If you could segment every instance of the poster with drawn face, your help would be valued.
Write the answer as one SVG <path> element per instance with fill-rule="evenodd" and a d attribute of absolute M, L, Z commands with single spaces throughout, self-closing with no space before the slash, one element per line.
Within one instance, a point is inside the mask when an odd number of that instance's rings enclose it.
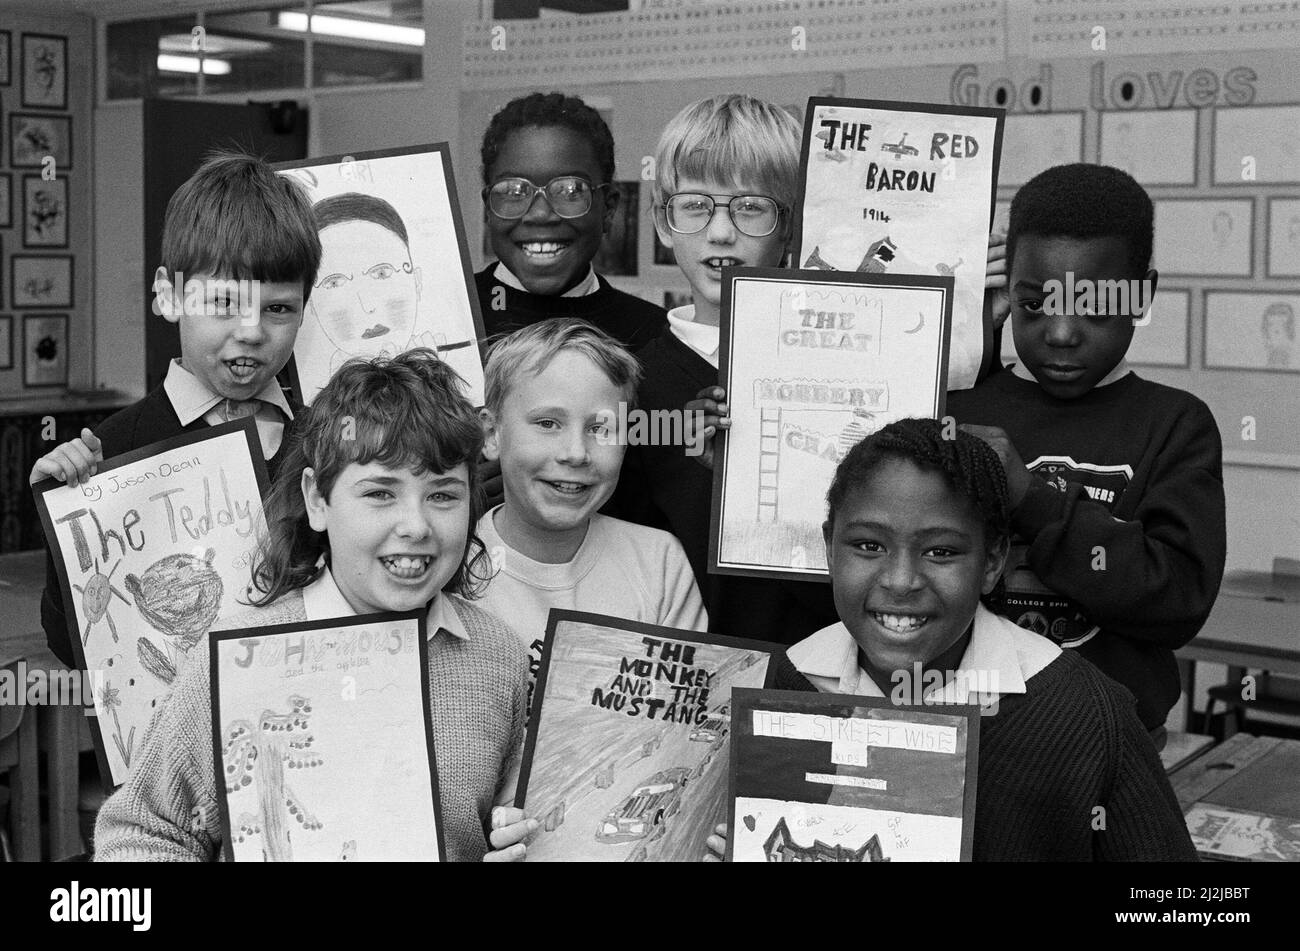
<path fill-rule="evenodd" d="M 1004 110 L 862 100 L 810 98 L 804 125 L 799 207 L 796 212 L 795 266 L 807 269 L 890 275 L 952 276 L 955 282 L 947 388 L 962 389 L 972 387 L 982 364 L 992 360 L 991 323 L 986 326 L 984 287 L 988 242 L 1002 143 Z"/>
<path fill-rule="evenodd" d="M 348 359 L 394 355 L 419 346 L 433 349 L 468 382 L 467 396 L 478 406 L 483 403 L 483 370 L 477 342 L 483 333 L 462 219 L 457 201 L 448 145 L 442 143 L 411 148 L 357 153 L 276 165 L 277 170 L 303 184 L 313 202 L 322 246 L 322 262 L 305 309 L 294 352 L 297 381 L 304 402 L 309 404 L 334 372 Z"/>
<path fill-rule="evenodd" d="M 979 723 L 978 706 L 899 707 L 882 698 L 745 689 L 734 692 L 730 772 L 728 860 L 739 862 L 817 862 L 970 861 L 972 851 Z"/>
<path fill-rule="evenodd" d="M 89 480 L 73 488 L 51 478 L 32 487 L 58 575 L 72 643 L 80 667 L 91 674 L 96 718 L 91 721 L 102 774 L 113 787 L 123 783 L 153 717 L 194 650 L 223 618 L 246 610 L 252 563 L 264 525 L 261 502 L 266 486 L 265 466 L 252 417 L 153 444 L 105 461 Z"/>
<path fill-rule="evenodd" d="M 516 802 L 542 824 L 528 845 L 528 861 L 697 861 L 704 855 L 706 839 L 724 816 L 732 689 L 767 684 L 773 644 L 682 631 L 581 612 L 551 611 Z"/>
<path fill-rule="evenodd" d="M 225 858 L 231 861 L 441 861 L 444 857 L 430 710 L 425 610 L 399 614 L 381 614 L 214 633 L 209 642 L 214 760 Z"/>
<path fill-rule="evenodd" d="M 1204 343 L 1204 366 L 1215 369 L 1243 369 L 1295 373 L 1300 372 L 1300 348 L 1297 344 L 1297 316 L 1300 312 L 1300 294 L 1215 291 L 1205 293 Z"/>
<path fill-rule="evenodd" d="M 719 360 L 720 377 L 727 392 L 732 426 L 716 438 L 709 571 L 726 574 L 825 579 L 827 565 L 821 527 L 826 515 L 825 496 L 839 462 L 858 441 L 903 416 L 939 418 L 943 413 L 954 276 L 917 276 L 736 268 L 724 269 Z"/>

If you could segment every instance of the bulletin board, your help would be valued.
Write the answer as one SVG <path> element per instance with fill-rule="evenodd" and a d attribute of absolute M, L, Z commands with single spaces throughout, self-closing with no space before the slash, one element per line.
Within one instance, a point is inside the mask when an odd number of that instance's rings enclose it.
<path fill-rule="evenodd" d="M 1128 169 L 1161 207 L 1208 223 L 1200 244 L 1195 233 L 1161 241 L 1172 297 L 1164 308 L 1157 293 L 1155 320 L 1165 313 L 1180 326 L 1145 330 L 1135 369 L 1145 377 L 1190 391 L 1205 401 L 1216 415 L 1229 461 L 1300 468 L 1300 403 L 1294 373 L 1278 372 L 1288 323 L 1271 301 L 1238 299 L 1261 311 L 1252 320 L 1258 332 L 1274 334 L 1269 365 L 1255 368 L 1252 357 L 1205 366 L 1207 301 L 1224 306 L 1211 292 L 1250 292 L 1293 303 L 1300 290 L 1300 152 L 1295 136 L 1278 133 L 1300 122 L 1300 64 L 1292 46 L 1300 11 L 1269 11 L 1268 5 L 1239 3 L 1189 10 L 1184 4 L 1099 2 L 1016 3 L 907 4 L 910 22 L 899 4 L 868 0 L 822 4 L 801 0 L 693 4 L 646 0 L 640 13 L 582 17 L 580 30 L 560 19 L 507 23 L 508 49 L 491 54 L 492 21 L 467 23 L 457 172 L 472 248 L 482 248 L 479 145 L 490 115 L 518 94 L 555 89 L 602 101 L 617 145 L 617 180 L 639 179 L 666 123 L 684 105 L 707 96 L 739 90 L 787 106 L 801 119 L 808 96 L 838 96 L 1006 107 L 1008 111 L 998 196 L 1000 220 L 1018 185 L 1055 162 L 1107 160 Z M 655 263 L 650 182 L 639 195 L 637 274 L 614 277 L 612 283 L 658 304 L 689 289 L 675 265 Z M 793 26 L 806 26 L 806 50 L 775 53 L 790 48 Z M 1093 26 L 1106 24 L 1106 50 L 1095 50 Z M 543 66 L 537 44 L 548 35 L 553 54 Z M 955 43 L 954 28 L 966 30 L 970 44 Z M 1294 362 L 1300 368 L 1300 345 L 1291 340 Z M 1216 239 L 1232 258 L 1216 258 Z M 630 59 L 607 53 L 620 47 Z"/>

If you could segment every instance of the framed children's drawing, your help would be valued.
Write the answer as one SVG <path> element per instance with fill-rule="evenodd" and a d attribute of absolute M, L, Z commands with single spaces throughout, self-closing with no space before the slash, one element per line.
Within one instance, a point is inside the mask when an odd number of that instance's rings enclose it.
<path fill-rule="evenodd" d="M 825 496 L 839 461 L 856 442 L 897 418 L 943 416 L 955 277 L 774 269 L 727 268 L 723 270 L 719 371 L 733 425 L 716 436 L 709 570 L 716 573 L 828 580 L 821 526 L 825 518 Z"/>
<path fill-rule="evenodd" d="M 951 276 L 954 280 L 951 350 L 948 367 L 948 389 L 971 388 L 980 370 L 993 362 L 991 313 L 985 313 L 985 278 L 989 232 L 993 217 L 1005 114 L 1002 109 L 848 99 L 811 98 L 804 125 L 800 180 L 800 203 L 795 216 L 795 267 L 833 271 L 895 275 Z"/>
<path fill-rule="evenodd" d="M 43 387 L 64 387 L 68 385 L 69 362 L 68 343 L 68 314 L 51 314 L 47 315 L 25 315 L 23 319 L 24 337 L 24 386 L 32 388 Z"/>
<path fill-rule="evenodd" d="M 416 611 L 215 632 L 209 638 L 213 751 L 225 859 L 231 861 L 440 861 L 445 860 L 431 719 L 425 609 Z"/>
<path fill-rule="evenodd" d="M 46 248 L 67 249 L 69 245 L 68 204 L 68 183 L 66 177 L 47 180 L 38 175 L 23 175 L 23 245 L 27 248 Z"/>
<path fill-rule="evenodd" d="M 1268 222 L 1267 264 L 1266 271 L 1268 277 L 1300 278 L 1300 198 L 1273 198 L 1268 200 L 1267 208 Z"/>
<path fill-rule="evenodd" d="M 456 370 L 468 385 L 467 395 L 477 406 L 483 403 L 483 369 L 478 345 L 483 329 L 447 143 L 351 154 L 280 164 L 275 168 L 304 185 L 314 204 L 322 247 L 322 261 L 295 344 L 291 374 L 304 403 L 310 403 L 339 366 L 349 358 L 394 355 L 415 347 L 429 347 Z"/>
<path fill-rule="evenodd" d="M 1238 291 L 1206 291 L 1204 297 L 1203 365 L 1208 369 L 1241 369 L 1274 372 L 1300 373 L 1300 349 L 1297 345 L 1297 315 L 1300 311 L 1300 293 L 1262 293 Z"/>
<path fill-rule="evenodd" d="M 89 480 L 73 488 L 51 477 L 32 487 L 56 570 L 75 657 L 94 682 L 95 717 L 91 722 L 102 777 L 111 788 L 123 782 L 150 723 L 192 653 L 223 619 L 246 610 L 252 565 L 264 524 L 261 503 L 268 481 L 253 418 L 249 417 L 161 441 L 104 461 Z"/>
<path fill-rule="evenodd" d="M 581 612 L 551 610 L 515 803 L 542 824 L 528 845 L 528 861 L 698 861 L 704 854 L 706 839 L 724 816 L 732 691 L 740 686 L 760 687 L 771 681 L 773 644 L 678 630 Z"/>
<path fill-rule="evenodd" d="M 66 109 L 68 96 L 67 54 L 67 37 L 24 32 L 22 36 L 22 107 L 31 108 Z"/>
<path fill-rule="evenodd" d="M 74 306 L 74 260 L 72 255 L 50 255 L 42 256 L 13 254 L 10 258 L 11 288 L 13 307 L 29 309 L 69 308 Z"/>
<path fill-rule="evenodd" d="M 6 315 L 0 315 L 0 370 L 10 370 L 14 368 L 14 320 L 12 316 Z"/>
<path fill-rule="evenodd" d="M 13 223 L 12 211 L 13 207 L 12 174 L 7 172 L 0 172 L 0 227 L 11 227 Z"/>
<path fill-rule="evenodd" d="M 61 174 L 73 167 L 73 159 L 70 116 L 20 113 L 10 113 L 10 167 L 15 168 L 43 168 L 47 158 L 52 158 L 57 172 Z"/>
<path fill-rule="evenodd" d="M 729 862 L 812 862 L 970 861 L 972 852 L 980 718 L 978 706 L 895 706 L 887 699 L 828 694 L 739 689 L 733 693 L 727 852 Z"/>
<path fill-rule="evenodd" d="M 1253 199 L 1206 200 L 1194 199 L 1161 199 L 1154 202 L 1155 234 L 1151 265 L 1163 276 L 1211 277 L 1226 276 L 1251 277 L 1254 252 Z"/>

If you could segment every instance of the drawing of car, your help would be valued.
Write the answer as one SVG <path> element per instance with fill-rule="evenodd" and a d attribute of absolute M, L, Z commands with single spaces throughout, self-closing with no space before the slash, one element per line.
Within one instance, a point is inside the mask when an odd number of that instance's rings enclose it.
<path fill-rule="evenodd" d="M 918 156 L 920 152 L 914 147 L 906 144 L 907 133 L 904 133 L 901 139 L 896 143 L 882 143 L 880 151 L 885 152 L 894 153 L 896 161 L 905 155 Z"/>
<path fill-rule="evenodd" d="M 690 769 L 675 767 L 654 773 L 634 789 L 624 801 L 601 821 L 595 835 L 597 841 L 606 844 L 626 842 L 649 837 L 653 839 L 662 835 L 666 820 L 680 810 L 682 793 L 689 779 Z"/>
<path fill-rule="evenodd" d="M 730 716 L 721 709 L 710 714 L 703 723 L 693 729 L 688 740 L 713 743 L 725 736 L 729 728 Z"/>

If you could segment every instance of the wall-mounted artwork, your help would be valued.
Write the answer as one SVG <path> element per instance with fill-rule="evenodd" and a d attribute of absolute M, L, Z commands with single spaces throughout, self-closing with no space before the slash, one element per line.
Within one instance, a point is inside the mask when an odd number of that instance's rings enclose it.
<path fill-rule="evenodd" d="M 0 370 L 10 370 L 14 368 L 14 320 L 12 316 L 0 315 Z"/>
<path fill-rule="evenodd" d="M 68 183 L 66 178 L 45 179 L 38 175 L 24 175 L 23 180 L 23 246 L 29 248 L 69 248 L 69 230 Z"/>
<path fill-rule="evenodd" d="M 619 276 L 636 276 L 638 272 L 638 249 L 640 206 L 640 181 L 618 181 L 611 184 L 611 189 L 620 196 L 610 229 L 604 236 L 592 263 L 597 274 Z"/>
<path fill-rule="evenodd" d="M 1196 178 L 1197 110 L 1189 109 L 1115 110 L 1101 112 L 1100 164 L 1116 167 L 1132 176 L 1143 185 L 1195 185 Z"/>
<path fill-rule="evenodd" d="M 13 178 L 12 174 L 7 172 L 0 172 L 0 227 L 11 227 L 13 223 L 13 190 L 12 186 Z"/>
<path fill-rule="evenodd" d="M 1253 241 L 1253 201 L 1249 199 L 1208 200 L 1196 199 L 1165 199 L 1155 201 L 1155 233 L 1152 265 L 1163 276 L 1215 277 L 1222 276 L 1250 277 L 1252 273 Z"/>
<path fill-rule="evenodd" d="M 1300 184 L 1300 151 L 1293 136 L 1279 132 L 1300 127 L 1300 105 L 1219 106 L 1213 110 L 1214 125 L 1212 166 L 1214 185 Z"/>
<path fill-rule="evenodd" d="M 12 74 L 12 33 L 7 30 L 0 30 L 0 86 L 7 86 L 11 84 Z"/>
<path fill-rule="evenodd" d="M 40 256 L 15 254 L 10 257 L 11 290 L 13 307 L 19 309 L 68 308 L 74 306 L 74 260 L 72 255 L 54 255 Z"/>
<path fill-rule="evenodd" d="M 1141 320 L 1136 323 L 1132 340 L 1126 356 L 1131 364 L 1154 366 L 1188 367 L 1190 363 L 1190 338 L 1189 334 L 1191 291 L 1159 287 L 1150 308 Z"/>
<path fill-rule="evenodd" d="M 28 315 L 23 318 L 24 334 L 24 385 L 28 387 L 52 387 L 67 386 L 69 361 L 68 344 L 68 314 L 52 315 Z"/>
<path fill-rule="evenodd" d="M 66 109 L 68 100 L 67 37 L 25 33 L 22 36 L 22 107 L 30 108 Z"/>
<path fill-rule="evenodd" d="M 463 224 L 460 215 L 447 144 L 440 144 L 328 157 L 277 165 L 278 171 L 302 183 L 314 204 L 322 243 L 322 261 L 295 345 L 293 363 L 302 400 L 308 404 L 348 358 L 397 354 L 416 347 L 433 348 L 468 384 L 467 396 L 478 406 L 483 403 L 483 370 L 477 343 L 483 332 Z"/>
<path fill-rule="evenodd" d="M 825 517 L 825 495 L 840 460 L 856 442 L 902 416 L 942 418 L 946 393 L 949 329 L 952 312 L 953 277 L 729 267 L 723 274 L 719 372 L 728 397 L 733 425 L 722 433 L 715 455 L 709 570 L 721 573 L 826 580 L 826 562 L 821 527 Z"/>
<path fill-rule="evenodd" d="M 1025 183 L 1039 173 L 1053 166 L 1081 161 L 1083 152 L 1084 113 L 1079 112 L 1008 114 L 1005 124 L 1005 139 L 998 176 L 998 186 L 1017 186 Z"/>
<path fill-rule="evenodd" d="M 1300 313 L 1300 293 L 1205 292 L 1204 366 L 1213 369 L 1240 369 L 1300 373 L 1300 348 L 1297 344 L 1297 317 Z"/>
<path fill-rule="evenodd" d="M 61 174 L 73 167 L 71 116 L 65 116 L 19 113 L 10 113 L 10 165 L 14 168 L 44 168 L 47 156 L 52 158 L 56 172 Z"/>
<path fill-rule="evenodd" d="M 768 683 L 774 644 L 682 631 L 581 612 L 552 610 L 549 619 L 516 803 L 542 824 L 528 845 L 528 861 L 699 861 L 714 826 L 725 818 L 728 740 L 732 691 L 739 687 L 761 687 Z"/>
<path fill-rule="evenodd" d="M 209 639 L 213 740 L 224 857 L 231 861 L 442 861 L 444 852 L 431 724 L 425 611 L 214 632 Z"/>
<path fill-rule="evenodd" d="M 1288 198 L 1284 199 L 1270 199 L 1268 203 L 1268 244 L 1267 277 L 1300 277 L 1300 199 Z"/>
<path fill-rule="evenodd" d="M 980 710 L 974 706 L 895 707 L 888 699 L 738 688 L 733 694 L 731 743 L 728 860 L 739 862 L 821 862 L 970 861 L 973 845 Z"/>
<path fill-rule="evenodd" d="M 92 725 L 103 778 L 113 787 L 123 782 L 153 718 L 195 649 L 204 651 L 203 638 L 225 618 L 248 610 L 245 595 L 250 583 L 250 566 L 264 523 L 261 504 L 267 478 L 253 418 L 247 418 L 175 437 L 101 462 L 95 475 L 74 488 L 51 478 L 32 487 L 56 568 L 73 647 L 80 668 L 103 673 L 102 685 L 97 685 Z"/>

